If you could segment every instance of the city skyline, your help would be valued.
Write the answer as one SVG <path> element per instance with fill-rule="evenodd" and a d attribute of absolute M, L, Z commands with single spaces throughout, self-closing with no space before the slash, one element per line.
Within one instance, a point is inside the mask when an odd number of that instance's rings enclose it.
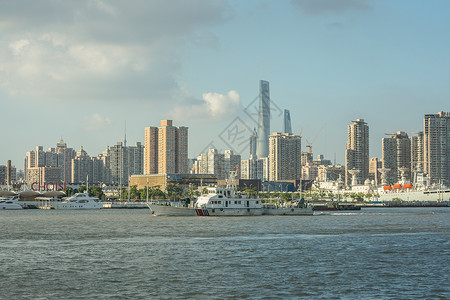
<path fill-rule="evenodd" d="M 225 131 L 241 121 L 250 128 L 247 140 L 256 126 L 251 113 L 257 102 L 259 80 L 268 80 L 272 102 L 278 108 L 271 121 L 270 133 L 282 131 L 283 109 L 290 110 L 293 133 L 310 140 L 324 127 L 313 146 L 314 156 L 320 154 L 343 165 L 348 121 L 362 118 L 370 125 L 370 157 L 381 157 L 383 134 L 404 131 L 410 136 L 423 129 L 423 115 L 449 110 L 447 104 L 450 94 L 447 84 L 449 79 L 448 41 L 443 39 L 450 25 L 445 13 L 450 7 L 448 1 L 435 1 L 432 7 L 421 1 L 308 1 L 199 1 L 194 3 L 137 2 L 133 8 L 119 2 L 85 1 L 55 4 L 49 1 L 37 1 L 24 5 L 20 2 L 0 5 L 0 75 L 1 139 L 4 146 L 0 154 L 0 166 L 10 159 L 17 169 L 23 169 L 25 154 L 36 146 L 53 147 L 61 138 L 75 149 L 82 147 L 91 155 L 97 155 L 123 139 L 126 126 L 129 143 L 144 142 L 144 128 L 165 119 L 170 119 L 189 128 L 189 157 L 194 158 L 211 144 L 221 150 L 229 149 Z M 242 151 L 236 144 L 235 151 L 247 158 L 248 150 Z M 154 17 L 163 14 L 168 18 Z M 303 142 L 302 151 L 307 150 Z"/>

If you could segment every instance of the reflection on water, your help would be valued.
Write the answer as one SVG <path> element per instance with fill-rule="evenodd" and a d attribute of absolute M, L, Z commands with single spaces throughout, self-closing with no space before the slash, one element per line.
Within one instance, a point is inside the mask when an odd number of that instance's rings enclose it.
<path fill-rule="evenodd" d="M 0 238 L 2 289 L 2 298 L 168 298 L 352 298 L 448 298 L 449 253 L 450 208 L 381 208 L 350 212 L 323 213 L 313 216 L 209 217 L 154 217 L 146 210 L 56 211 L 35 210 L 13 211 L 0 211 Z"/>

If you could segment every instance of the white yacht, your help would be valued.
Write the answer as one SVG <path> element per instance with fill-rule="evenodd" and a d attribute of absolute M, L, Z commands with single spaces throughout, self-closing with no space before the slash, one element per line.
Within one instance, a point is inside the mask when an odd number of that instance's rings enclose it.
<path fill-rule="evenodd" d="M 87 193 L 77 193 L 72 196 L 59 203 L 56 203 L 54 206 L 55 209 L 99 209 L 103 208 L 103 204 L 101 203 L 97 197 L 92 197 Z"/>
<path fill-rule="evenodd" d="M 0 199 L 0 210 L 4 210 L 2 209 L 9 210 L 18 210 L 23 209 L 23 208 L 19 202 L 17 197 L 10 197 L 12 198 L 4 199 Z"/>

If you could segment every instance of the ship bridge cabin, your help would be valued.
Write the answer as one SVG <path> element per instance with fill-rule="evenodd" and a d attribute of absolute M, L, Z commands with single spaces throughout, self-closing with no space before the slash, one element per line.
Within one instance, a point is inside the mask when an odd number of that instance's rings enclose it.
<path fill-rule="evenodd" d="M 196 204 L 197 208 L 236 208 L 242 209 L 243 208 L 261 208 L 260 199 L 249 198 L 245 195 L 239 193 L 235 193 L 234 189 L 217 187 L 212 188 L 208 188 L 208 193 L 198 197 Z"/>

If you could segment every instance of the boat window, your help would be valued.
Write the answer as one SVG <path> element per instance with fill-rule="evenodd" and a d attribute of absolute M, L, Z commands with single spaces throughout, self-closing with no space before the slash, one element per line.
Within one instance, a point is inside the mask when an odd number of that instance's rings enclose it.
<path fill-rule="evenodd" d="M 218 201 L 218 204 L 221 204 L 221 201 Z"/>

